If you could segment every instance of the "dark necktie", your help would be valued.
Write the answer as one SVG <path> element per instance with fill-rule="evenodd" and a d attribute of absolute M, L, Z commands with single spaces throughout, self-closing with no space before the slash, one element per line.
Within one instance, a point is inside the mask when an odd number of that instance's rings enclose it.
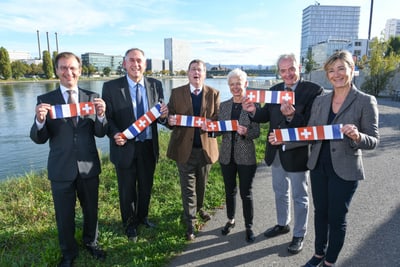
<path fill-rule="evenodd" d="M 67 90 L 68 94 L 69 94 L 68 97 L 68 104 L 74 104 L 76 103 L 72 95 L 73 94 L 73 90 Z M 73 123 L 74 127 L 78 126 L 77 125 L 77 118 L 75 117 L 71 117 L 71 119 Z"/>
<path fill-rule="evenodd" d="M 139 83 L 137 83 L 136 88 L 136 107 L 137 119 L 139 119 L 143 114 L 144 116 L 144 108 L 143 101 L 140 89 Z M 145 128 L 137 137 L 138 139 L 143 142 L 145 140 L 146 134 L 146 130 Z"/>
<path fill-rule="evenodd" d="M 291 92 L 293 91 L 291 87 L 286 87 L 285 90 Z"/>

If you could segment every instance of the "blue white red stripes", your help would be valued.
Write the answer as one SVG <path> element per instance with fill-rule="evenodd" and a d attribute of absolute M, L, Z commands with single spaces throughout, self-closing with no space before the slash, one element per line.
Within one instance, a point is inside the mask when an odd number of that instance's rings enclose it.
<path fill-rule="evenodd" d="M 295 103 L 295 95 L 293 91 L 280 91 L 258 90 L 246 90 L 246 95 L 247 99 L 251 102 L 262 103 L 276 104 L 280 104 L 284 101 L 286 101 L 290 104 L 294 105 Z"/>
<path fill-rule="evenodd" d="M 49 111 L 50 118 L 55 119 L 67 118 L 72 117 L 81 116 L 92 115 L 96 113 L 95 108 L 95 106 L 93 102 L 79 102 L 81 103 L 71 104 L 67 104 L 55 105 L 51 106 L 50 110 Z"/>
<path fill-rule="evenodd" d="M 275 138 L 277 142 L 290 141 L 303 141 L 322 140 L 326 140 L 343 139 L 343 133 L 339 130 L 342 128 L 342 124 L 336 124 L 332 125 L 310 126 L 294 128 L 280 129 L 274 129 Z"/>
<path fill-rule="evenodd" d="M 208 121 L 207 124 L 207 131 L 211 132 L 224 131 L 237 131 L 239 123 L 238 124 L 238 120 L 227 120 L 223 121 Z"/>
<path fill-rule="evenodd" d="M 147 112 L 137 120 L 134 123 L 121 133 L 121 137 L 127 139 L 133 139 L 145 129 L 158 118 L 162 115 L 160 111 L 161 107 L 161 103 L 159 103 L 156 105 Z"/>
<path fill-rule="evenodd" d="M 176 125 L 179 126 L 193 127 L 197 127 L 201 128 L 204 123 L 205 123 L 206 119 L 207 118 L 197 116 L 179 115 L 175 115 L 176 119 Z"/>

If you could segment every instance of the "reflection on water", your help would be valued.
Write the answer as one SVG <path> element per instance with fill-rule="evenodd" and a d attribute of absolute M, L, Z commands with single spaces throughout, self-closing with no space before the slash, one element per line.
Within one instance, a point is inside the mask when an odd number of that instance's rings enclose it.
<path fill-rule="evenodd" d="M 41 145 L 36 144 L 32 142 L 29 136 L 29 132 L 34 120 L 34 113 L 37 96 L 53 90 L 59 86 L 59 82 L 23 82 L 25 83 L 7 84 L 0 84 L 0 165 L 0 180 L 9 177 L 18 176 L 32 170 L 36 171 L 46 168 L 48 152 L 48 143 Z M 220 90 L 221 96 L 221 102 L 231 97 L 226 79 L 207 79 L 206 84 Z M 172 88 L 188 83 L 187 78 L 175 78 L 173 79 L 163 79 L 164 91 L 164 101 L 168 102 Z M 102 86 L 104 81 L 95 80 L 91 81 L 80 81 L 79 87 L 101 93 Z M 103 153 L 108 153 L 108 137 L 96 139 L 99 148 Z"/>

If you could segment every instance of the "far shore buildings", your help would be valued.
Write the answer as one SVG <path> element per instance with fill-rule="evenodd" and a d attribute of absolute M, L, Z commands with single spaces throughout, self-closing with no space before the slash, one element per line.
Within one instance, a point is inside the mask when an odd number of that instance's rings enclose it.
<path fill-rule="evenodd" d="M 388 19 L 385 26 L 384 32 L 384 36 L 385 40 L 389 40 L 391 37 L 395 37 L 400 36 L 400 19 L 396 19 L 392 18 L 394 19 Z"/>
<path fill-rule="evenodd" d="M 191 48 L 189 42 L 172 38 L 164 38 L 164 58 L 170 61 L 170 71 L 173 73 L 178 72 L 182 70 L 186 71 L 190 62 Z"/>
<path fill-rule="evenodd" d="M 309 6 L 303 10 L 302 21 L 301 46 L 300 57 L 301 63 L 305 65 L 307 59 L 308 53 L 311 52 L 313 60 L 315 63 L 314 68 L 318 68 L 323 65 L 324 61 L 334 52 L 341 49 L 346 49 L 359 57 L 367 53 L 367 40 L 362 40 L 358 39 L 359 28 L 360 10 L 360 6 L 345 6 L 323 5 L 317 4 Z"/>

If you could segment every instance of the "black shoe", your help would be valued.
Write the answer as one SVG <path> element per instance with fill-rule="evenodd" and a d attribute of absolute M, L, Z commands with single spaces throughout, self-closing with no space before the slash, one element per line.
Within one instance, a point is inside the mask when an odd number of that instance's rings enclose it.
<path fill-rule="evenodd" d="M 211 221 L 211 215 L 205 211 L 204 210 L 200 210 L 199 213 L 201 219 L 205 222 L 209 221 L 210 219 Z"/>
<path fill-rule="evenodd" d="M 304 238 L 302 237 L 293 237 L 293 238 L 289 246 L 288 247 L 288 251 L 293 254 L 296 254 L 303 250 L 303 242 Z"/>
<path fill-rule="evenodd" d="M 105 251 L 100 248 L 97 244 L 88 244 L 84 246 L 88 251 L 95 259 L 103 261 L 106 257 L 106 255 Z"/>
<path fill-rule="evenodd" d="M 73 263 L 74 259 L 67 259 L 63 257 L 57 266 L 58 267 L 72 267 L 73 265 Z"/>
<path fill-rule="evenodd" d="M 285 234 L 290 232 L 290 226 L 288 225 L 283 226 L 277 225 L 275 225 L 275 226 L 271 228 L 264 232 L 264 236 L 270 238 L 275 237 L 279 235 Z"/>
<path fill-rule="evenodd" d="M 324 261 L 324 257 L 319 258 L 314 255 L 303 267 L 316 267 L 320 266 L 323 261 Z"/>
<path fill-rule="evenodd" d="M 235 222 L 231 223 L 228 221 L 225 225 L 221 231 L 222 233 L 222 235 L 226 235 L 230 233 L 230 232 L 235 226 Z"/>
<path fill-rule="evenodd" d="M 151 222 L 146 218 L 142 220 L 142 224 L 146 226 L 148 228 L 155 228 L 156 226 L 157 225 Z"/>
<path fill-rule="evenodd" d="M 131 226 L 129 226 L 126 230 L 126 234 L 128 238 L 128 240 L 133 242 L 137 242 L 138 235 L 137 233 L 137 229 L 135 227 Z"/>
<path fill-rule="evenodd" d="M 246 241 L 250 243 L 254 242 L 255 240 L 255 236 L 253 232 L 250 228 L 247 228 L 246 231 Z"/>

